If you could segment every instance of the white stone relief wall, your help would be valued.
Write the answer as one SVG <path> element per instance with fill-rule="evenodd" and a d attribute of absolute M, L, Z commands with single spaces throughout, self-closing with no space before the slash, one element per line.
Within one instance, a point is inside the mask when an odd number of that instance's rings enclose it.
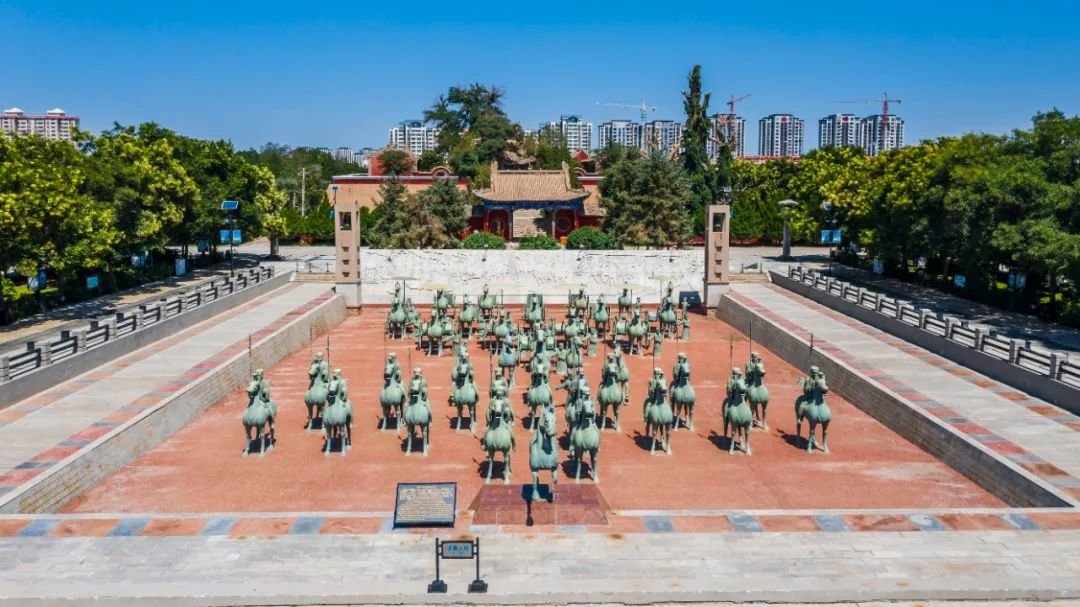
<path fill-rule="evenodd" d="M 390 302 L 395 276 L 407 276 L 416 279 L 409 281 L 410 296 L 416 304 L 430 304 L 433 293 L 420 290 L 426 284 L 448 284 L 458 294 L 477 295 L 487 283 L 497 293 L 496 284 L 501 286 L 507 303 L 522 303 L 529 292 L 541 292 L 553 303 L 561 303 L 566 293 L 565 284 L 582 282 L 590 294 L 619 295 L 619 284 L 630 283 L 644 287 L 634 292 L 646 303 L 657 303 L 661 295 L 661 283 L 653 276 L 669 276 L 674 284 L 676 297 L 680 294 L 700 296 L 704 274 L 704 256 L 702 250 L 536 251 L 508 250 L 487 251 L 467 250 L 400 250 L 364 249 L 361 254 L 361 295 L 363 304 L 384 304 Z"/>

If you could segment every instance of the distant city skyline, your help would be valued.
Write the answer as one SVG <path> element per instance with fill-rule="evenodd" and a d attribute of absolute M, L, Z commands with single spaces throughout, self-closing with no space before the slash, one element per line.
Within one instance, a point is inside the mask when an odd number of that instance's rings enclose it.
<path fill-rule="evenodd" d="M 647 120 L 684 120 L 681 93 L 692 65 L 701 63 L 704 88 L 714 94 L 709 113 L 727 113 L 726 98 L 751 93 L 735 110 L 751 124 L 764 116 L 786 112 L 812 123 L 831 114 L 852 113 L 862 117 L 878 114 L 883 91 L 904 100 L 889 111 L 905 119 L 905 143 L 974 131 L 1002 134 L 1030 126 L 1031 115 L 1057 107 L 1071 116 L 1080 113 L 1080 80 L 1073 77 L 1080 41 L 1074 30 L 1080 4 L 1064 0 L 1028 0 L 1021 10 L 1002 0 L 912 1 L 890 9 L 888 19 L 868 20 L 863 3 L 828 0 L 825 5 L 779 0 L 765 7 L 752 3 L 725 5 L 694 1 L 673 8 L 635 2 L 597 2 L 575 8 L 574 15 L 482 1 L 466 10 L 437 10 L 441 4 L 418 1 L 406 13 L 386 4 L 357 5 L 331 0 L 306 10 L 248 0 L 152 4 L 114 0 L 107 11 L 90 2 L 9 0 L 0 5 L 0 52 L 9 57 L 0 104 L 38 111 L 58 106 L 80 115 L 82 128 L 97 132 L 113 125 L 152 121 L 193 137 L 230 139 L 240 149 L 274 142 L 293 146 L 362 148 L 382 145 L 390 125 L 421 114 L 451 86 L 477 82 L 505 89 L 504 108 L 511 119 L 531 129 L 562 114 L 575 115 L 595 125 L 618 119 L 641 121 L 635 111 L 602 104 L 645 104 L 656 107 Z M 745 128 L 745 150 L 758 150 L 758 128 Z M 804 153 L 817 146 L 817 133 L 807 132 Z M 539 54 L 531 40 L 561 51 Z"/>

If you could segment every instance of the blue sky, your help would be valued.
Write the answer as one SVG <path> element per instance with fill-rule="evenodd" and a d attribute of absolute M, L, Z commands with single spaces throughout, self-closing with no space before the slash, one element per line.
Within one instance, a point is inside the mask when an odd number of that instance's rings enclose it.
<path fill-rule="evenodd" d="M 597 124 L 610 118 L 637 118 L 635 111 L 598 106 L 597 102 L 636 102 L 643 98 L 658 108 L 655 117 L 682 119 L 681 94 L 689 67 L 700 62 L 715 112 L 729 95 L 753 94 L 737 108 L 748 121 L 748 152 L 756 149 L 756 119 L 771 113 L 790 112 L 806 118 L 808 149 L 817 137 L 816 119 L 833 112 L 877 113 L 881 106 L 833 103 L 840 100 L 876 98 L 886 91 L 904 102 L 893 110 L 906 119 L 908 144 L 929 137 L 974 131 L 1001 132 L 1027 125 L 1032 113 L 1054 107 L 1080 114 L 1080 1 L 915 0 L 890 3 L 828 1 L 552 3 L 548 9 L 527 2 L 350 2 L 288 3 L 236 1 L 138 2 L 123 1 L 65 2 L 0 0 L 0 51 L 6 63 L 0 78 L 0 107 L 18 106 L 34 114 L 58 106 L 81 116 L 83 127 L 97 131 L 113 124 L 155 121 L 189 135 L 229 139 L 242 148 L 272 141 L 294 145 L 362 147 L 384 144 L 387 128 L 399 120 L 417 116 L 451 85 L 477 81 L 503 87 L 509 116 L 527 127 L 574 112 Z"/>

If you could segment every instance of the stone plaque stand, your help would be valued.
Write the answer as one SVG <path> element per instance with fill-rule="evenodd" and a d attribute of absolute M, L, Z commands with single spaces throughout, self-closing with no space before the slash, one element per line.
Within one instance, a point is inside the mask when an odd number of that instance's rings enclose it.
<path fill-rule="evenodd" d="M 729 289 L 729 243 L 730 205 L 710 205 L 707 210 L 707 228 L 705 240 L 705 273 L 703 293 L 703 300 L 707 309 L 715 309 L 723 293 Z"/>

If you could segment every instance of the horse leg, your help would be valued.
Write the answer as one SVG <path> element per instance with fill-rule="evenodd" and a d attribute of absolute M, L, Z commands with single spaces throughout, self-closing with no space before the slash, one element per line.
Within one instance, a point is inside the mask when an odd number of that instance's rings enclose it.
<path fill-rule="evenodd" d="M 324 423 L 322 427 L 324 438 L 324 457 L 329 455 L 331 445 L 332 437 L 331 431 Z"/>
<path fill-rule="evenodd" d="M 575 482 L 576 484 L 581 482 L 580 481 L 581 466 L 584 454 L 582 453 L 576 458 Z"/>
<path fill-rule="evenodd" d="M 679 427 L 680 423 L 680 417 L 682 405 L 677 403 L 673 406 L 674 420 L 674 424 L 673 429 L 677 431 Z"/>
<path fill-rule="evenodd" d="M 768 431 L 767 416 L 767 406 L 768 404 L 767 401 L 761 403 L 761 419 L 762 429 L 767 432 Z"/>
<path fill-rule="evenodd" d="M 731 427 L 731 435 L 729 439 L 729 447 L 728 451 L 729 455 L 733 455 L 738 438 L 740 427 L 732 422 Z M 725 419 L 725 435 L 727 435 L 727 429 L 728 421 L 729 420 Z"/>
<path fill-rule="evenodd" d="M 383 413 L 380 427 L 380 431 L 385 431 L 387 424 L 387 419 L 389 415 L 390 406 L 382 405 Z"/>
<path fill-rule="evenodd" d="M 816 443 L 815 439 L 816 427 L 817 426 L 816 422 L 811 419 L 809 424 L 807 444 L 806 453 L 812 453 L 814 447 Z"/>
<path fill-rule="evenodd" d="M 510 452 L 506 450 L 503 454 L 505 467 L 504 468 L 504 484 L 509 484 L 511 479 L 512 472 L 511 465 Z"/>
<path fill-rule="evenodd" d="M 470 422 L 470 430 L 475 436 L 476 420 L 476 403 L 469 404 Z"/>
<path fill-rule="evenodd" d="M 489 447 L 487 448 L 488 454 L 488 463 L 486 475 L 485 480 L 485 484 L 490 484 L 490 483 L 494 461 L 494 450 Z"/>
<path fill-rule="evenodd" d="M 457 410 L 455 430 L 460 431 L 461 429 L 462 411 L 463 413 L 462 404 L 455 401 L 455 405 Z"/>
<path fill-rule="evenodd" d="M 423 456 L 426 457 L 428 456 L 429 446 L 429 436 L 430 422 L 426 425 L 422 426 L 423 450 Z"/>
<path fill-rule="evenodd" d="M 313 407 L 311 404 L 307 404 L 307 420 L 305 430 L 311 430 L 313 422 Z"/>
<path fill-rule="evenodd" d="M 246 437 L 245 447 L 242 452 L 242 455 L 247 456 L 250 450 L 250 445 L 252 440 L 251 435 L 251 427 L 245 424 L 245 439 Z"/>
<path fill-rule="evenodd" d="M 822 422 L 822 437 L 821 446 L 824 453 L 828 454 L 829 450 L 827 446 L 827 433 L 829 422 Z"/>
<path fill-rule="evenodd" d="M 533 484 L 533 488 L 531 498 L 532 502 L 541 499 L 538 487 L 539 483 L 539 475 L 538 471 L 532 471 Z"/>
<path fill-rule="evenodd" d="M 745 443 L 744 446 L 745 453 L 749 456 L 752 454 L 751 451 L 750 440 L 751 442 L 751 426 L 746 426 L 743 431 Z"/>
<path fill-rule="evenodd" d="M 687 426 L 690 431 L 694 431 L 693 416 L 693 411 L 694 403 L 687 404 Z"/>
<path fill-rule="evenodd" d="M 411 450 L 413 439 L 413 424 L 406 424 L 406 454 L 407 456 L 411 455 Z"/>
<path fill-rule="evenodd" d="M 598 450 L 595 449 L 590 452 L 590 467 L 594 483 L 598 484 L 600 482 L 597 465 Z"/>

